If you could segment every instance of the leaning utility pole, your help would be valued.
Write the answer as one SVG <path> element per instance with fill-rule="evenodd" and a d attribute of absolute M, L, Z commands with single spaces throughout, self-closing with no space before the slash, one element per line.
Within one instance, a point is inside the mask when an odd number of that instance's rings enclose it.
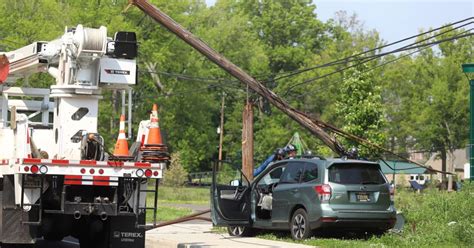
<path fill-rule="evenodd" d="M 319 120 L 312 119 L 303 113 L 292 107 L 284 100 L 278 96 L 229 60 L 215 51 L 204 42 L 183 27 L 157 8 L 145 0 L 129 0 L 129 3 L 136 6 L 166 28 L 198 51 L 223 69 L 246 85 L 251 89 L 266 99 L 272 104 L 308 130 L 320 139 L 335 152 L 341 155 L 345 155 L 345 151 L 343 147 L 338 141 L 323 130 L 322 127 L 327 127 L 327 124 Z"/>

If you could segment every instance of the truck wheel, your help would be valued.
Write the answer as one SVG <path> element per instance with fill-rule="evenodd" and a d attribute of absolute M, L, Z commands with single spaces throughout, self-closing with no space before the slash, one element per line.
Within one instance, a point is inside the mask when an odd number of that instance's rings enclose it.
<path fill-rule="evenodd" d="M 304 209 L 300 208 L 295 211 L 291 219 L 290 226 L 291 235 L 293 239 L 297 240 L 301 240 L 306 239 L 310 237 L 312 232 L 310 228 L 310 227 L 306 211 Z"/>
<path fill-rule="evenodd" d="M 228 226 L 227 229 L 230 236 L 244 237 L 248 237 L 253 236 L 254 232 L 254 231 L 252 228 L 244 226 Z"/>

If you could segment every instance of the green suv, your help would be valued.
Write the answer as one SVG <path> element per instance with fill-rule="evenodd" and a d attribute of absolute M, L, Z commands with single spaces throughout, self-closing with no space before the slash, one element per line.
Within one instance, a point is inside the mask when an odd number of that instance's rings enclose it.
<path fill-rule="evenodd" d="M 311 236 L 314 230 L 358 231 L 376 233 L 382 233 L 394 226 L 396 219 L 396 212 L 393 202 L 393 191 L 382 172 L 378 163 L 368 161 L 344 159 L 326 159 L 319 157 L 313 158 L 291 159 L 279 161 L 269 166 L 250 183 L 238 170 L 222 162 L 219 165 L 219 172 L 214 165 L 213 181 L 211 188 L 211 215 L 214 225 L 227 227 L 230 235 L 235 236 L 251 236 L 254 229 L 283 230 L 289 230 L 293 239 L 305 239 Z"/>

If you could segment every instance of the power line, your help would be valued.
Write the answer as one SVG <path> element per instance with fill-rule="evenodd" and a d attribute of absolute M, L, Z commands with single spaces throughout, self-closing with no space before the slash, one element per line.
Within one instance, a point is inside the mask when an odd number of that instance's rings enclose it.
<path fill-rule="evenodd" d="M 272 80 L 275 81 L 290 77 L 309 71 L 317 69 L 351 62 L 356 60 L 360 60 L 359 56 L 365 54 L 373 52 L 408 40 L 431 33 L 438 30 L 445 28 L 474 19 L 474 17 L 472 17 L 449 24 L 415 35 L 381 46 L 353 55 L 330 62 L 323 64 L 310 67 L 289 72 L 285 72 L 274 74 L 260 75 L 256 77 L 270 77 L 276 75 L 283 74 L 283 75 Z M 190 75 L 184 74 L 174 73 L 159 71 L 153 71 L 141 70 L 138 72 L 157 74 L 175 77 L 181 79 L 193 81 L 214 81 L 219 82 L 224 80 L 227 82 L 239 82 L 236 80 L 232 80 L 221 78 L 214 78 L 198 77 Z M 474 23 L 473 21 L 471 21 L 435 35 L 416 42 L 412 44 L 396 49 L 391 52 L 392 53 L 403 51 L 402 48 L 407 48 L 414 45 L 441 35 L 458 29 Z M 364 57 L 363 59 L 377 58 L 391 53 L 382 53 L 383 54 L 378 54 Z M 268 80 L 260 80 L 263 82 L 268 82 Z"/>
<path fill-rule="evenodd" d="M 409 47 L 397 49 L 393 51 L 382 53 L 376 56 L 365 58 L 361 61 L 352 65 L 344 67 L 344 68 L 325 74 L 305 80 L 302 82 L 291 85 L 286 91 L 283 95 L 287 95 L 291 90 L 302 85 L 308 84 L 320 79 L 325 78 L 338 73 L 342 72 L 346 70 L 363 64 L 371 61 L 375 59 L 389 54 L 398 53 L 404 51 L 420 48 L 432 45 L 436 45 L 441 43 L 471 36 L 474 34 L 468 32 L 467 34 L 459 35 L 429 43 L 424 43 L 426 44 L 416 46 L 410 45 Z M 473 29 L 470 29 L 462 33 L 471 31 Z"/>
<path fill-rule="evenodd" d="M 431 44 L 431 45 L 426 47 L 420 48 L 417 50 L 406 54 L 400 55 L 400 56 L 396 58 L 385 62 L 379 65 L 373 67 L 366 70 L 361 71 L 361 73 L 366 73 L 376 69 L 384 66 L 388 64 L 393 63 L 401 59 L 412 55 L 420 52 L 431 47 L 435 46 L 437 44 Z M 298 98 L 314 93 L 312 92 L 307 91 L 305 93 L 294 96 L 291 97 L 293 98 Z M 329 88 L 327 87 L 321 87 L 317 89 L 320 90 L 326 90 Z M 338 83 L 340 83 L 347 79 L 341 79 L 343 80 L 339 80 Z M 353 77 L 348 77 L 351 78 Z"/>
<path fill-rule="evenodd" d="M 330 62 L 324 64 L 293 71 L 281 73 L 282 74 L 290 73 L 288 75 L 284 75 L 276 78 L 273 80 L 278 80 L 316 69 L 327 67 L 339 64 L 346 63 L 351 61 L 350 59 L 356 58 L 356 57 L 382 49 L 405 41 L 425 35 L 444 28 L 464 22 L 469 20 L 474 19 L 474 16 L 466 19 L 459 21 L 446 25 L 415 35 L 384 45 L 353 55 Z M 448 31 L 442 32 L 444 33 L 452 31 L 465 26 L 469 25 L 473 23 L 473 21 L 459 26 Z"/>
<path fill-rule="evenodd" d="M 200 77 L 187 74 L 171 73 L 170 72 L 158 71 L 140 70 L 137 72 L 141 73 L 145 73 L 156 74 L 174 77 L 178 79 L 193 81 L 202 81 L 221 82 L 239 82 L 236 80 L 231 80 L 223 78 L 214 78 Z"/>

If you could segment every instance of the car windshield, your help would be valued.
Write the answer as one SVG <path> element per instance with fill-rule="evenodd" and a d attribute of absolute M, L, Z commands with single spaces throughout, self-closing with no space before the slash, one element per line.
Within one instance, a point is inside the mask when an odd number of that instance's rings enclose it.
<path fill-rule="evenodd" d="M 385 179 L 382 174 L 378 166 L 373 164 L 349 163 L 342 163 L 340 164 L 335 164 L 329 168 L 329 181 L 334 183 L 343 184 L 382 184 L 386 183 Z"/>

